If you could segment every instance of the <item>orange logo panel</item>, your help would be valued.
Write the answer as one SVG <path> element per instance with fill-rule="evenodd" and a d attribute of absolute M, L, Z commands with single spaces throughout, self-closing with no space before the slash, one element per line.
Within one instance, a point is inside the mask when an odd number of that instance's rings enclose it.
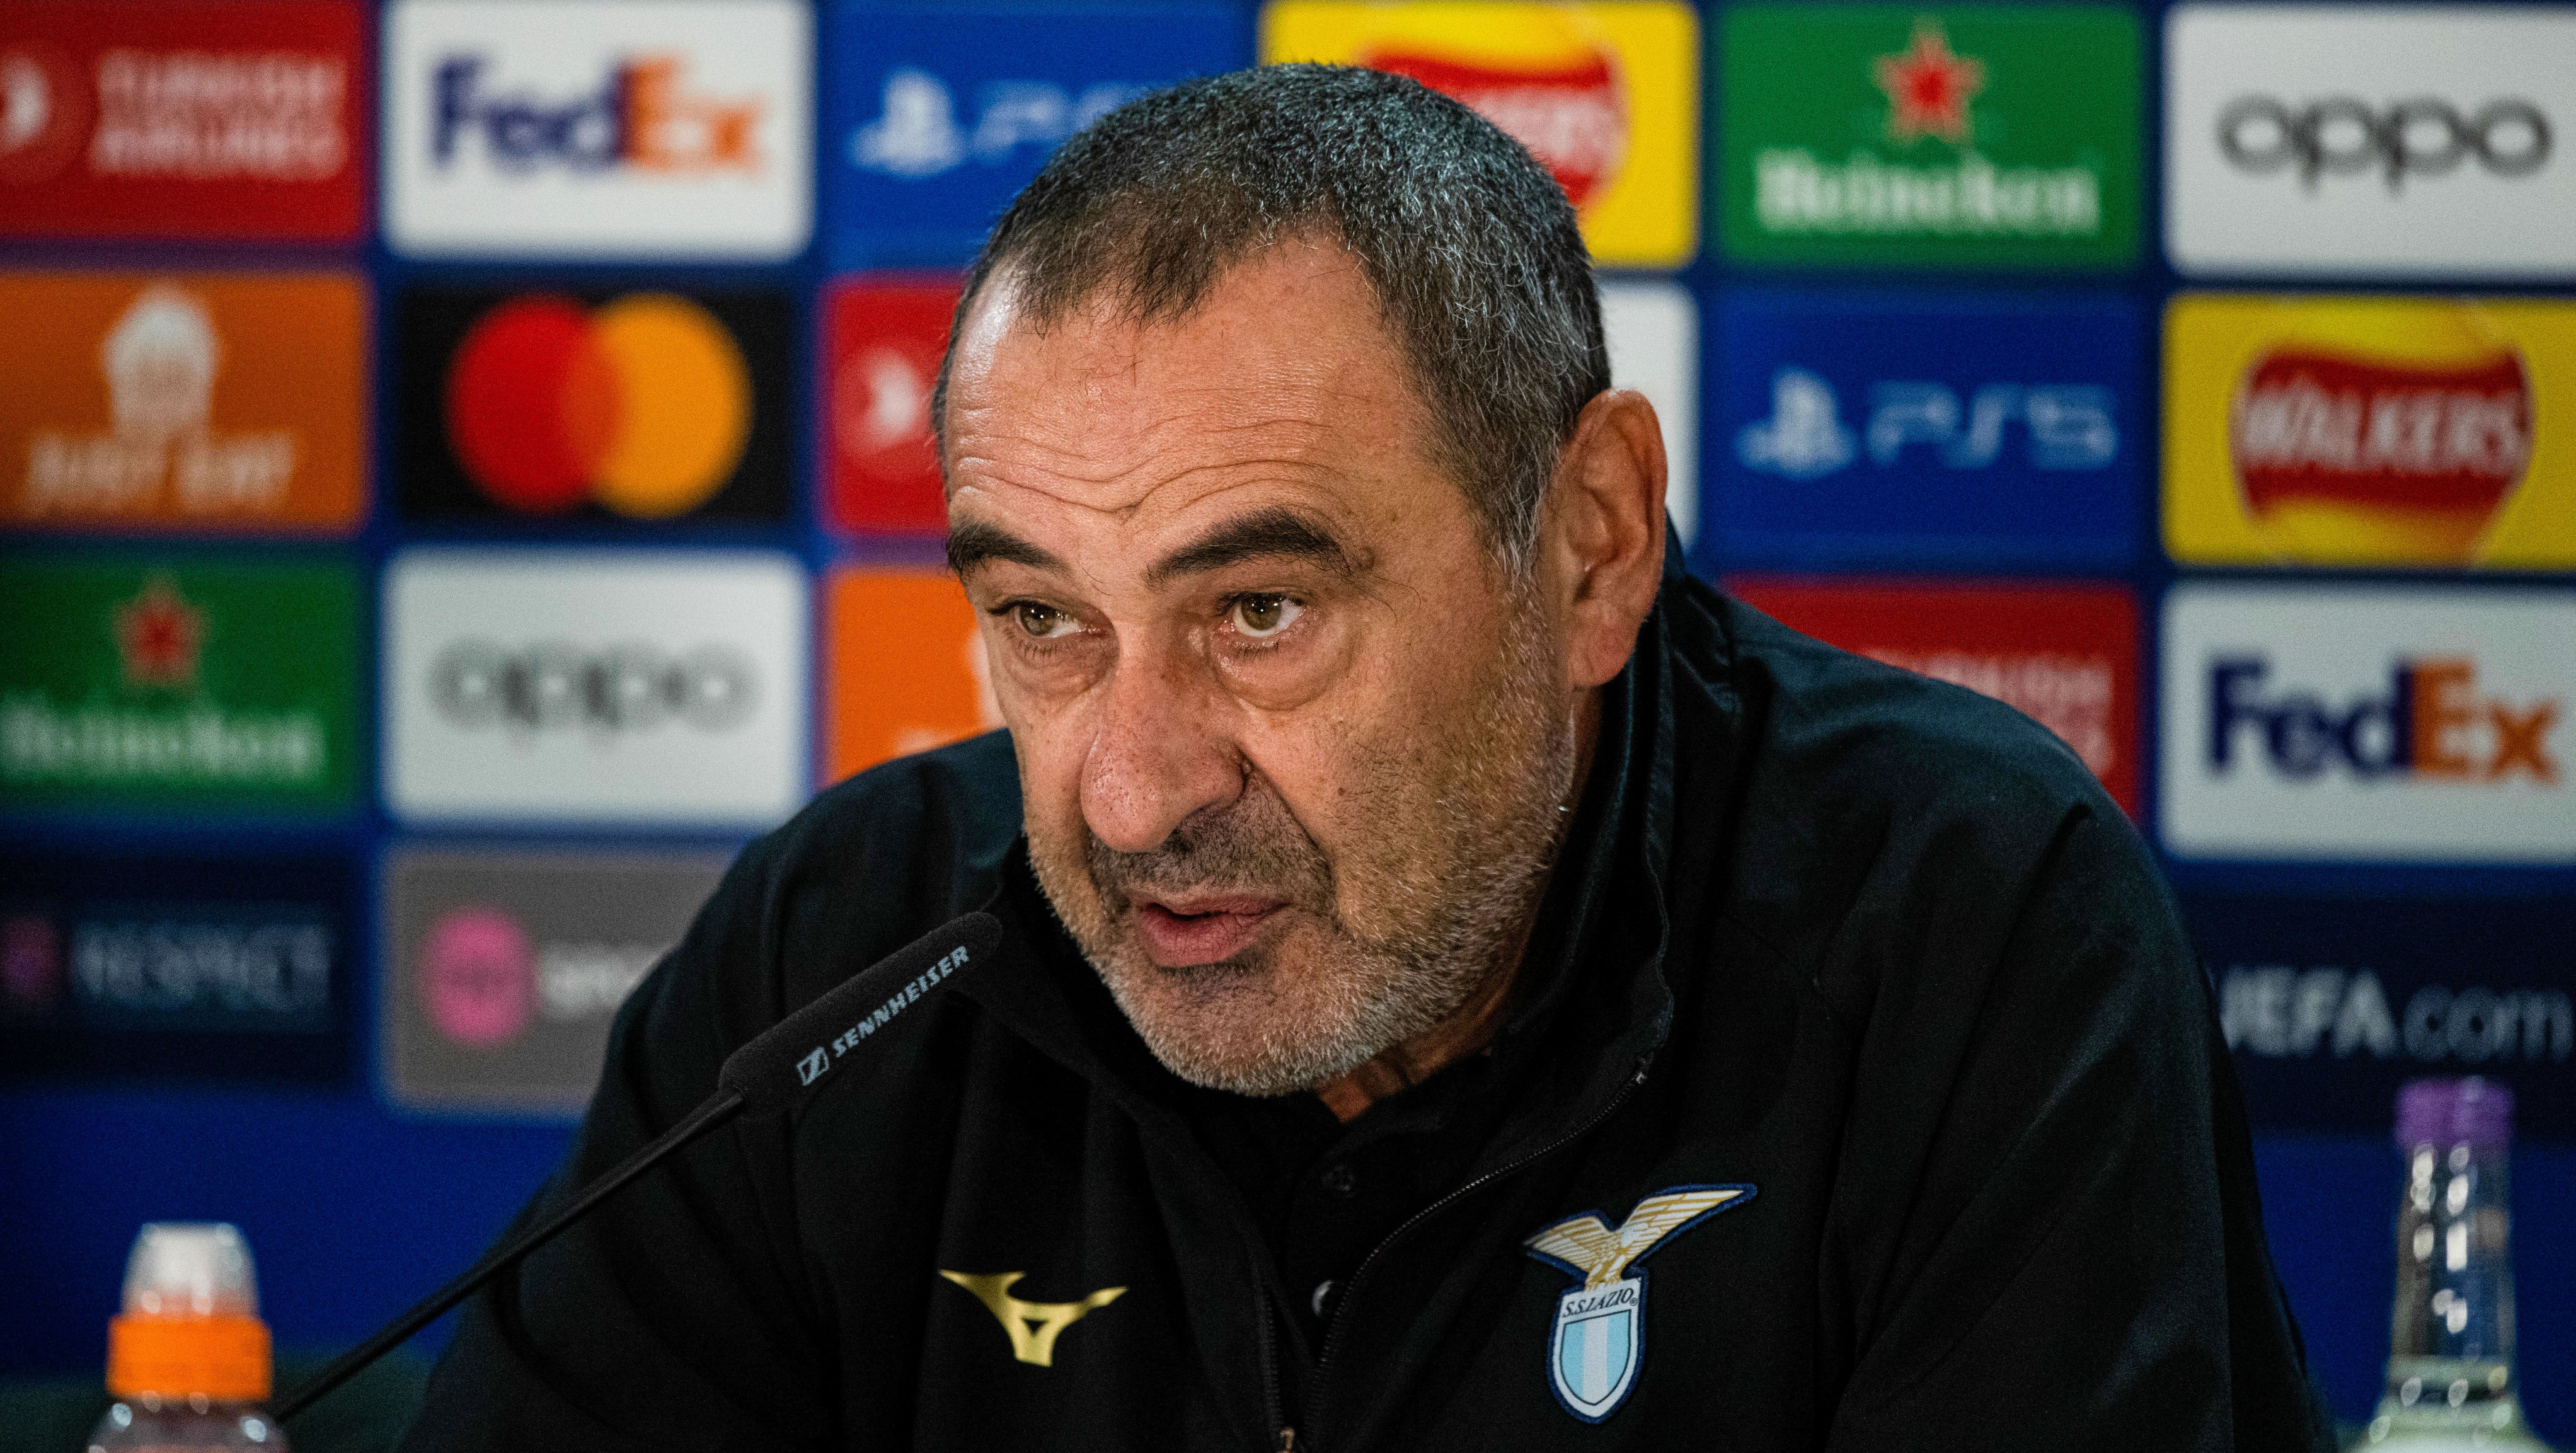
<path fill-rule="evenodd" d="M 2187 295 L 2176 298 L 2167 315 L 2165 535 L 2170 553 L 2181 563 L 2419 568 L 2564 569 L 2576 564 L 2576 490 L 2565 420 L 2576 410 L 2576 307 L 2555 300 Z"/>
<path fill-rule="evenodd" d="M 1002 724 L 985 677 L 983 650 L 974 611 L 956 580 L 942 573 L 845 569 L 834 571 L 826 588 L 825 780 L 836 781 L 890 759 L 931 749 L 997 728 Z"/>
<path fill-rule="evenodd" d="M 363 281 L 354 274 L 0 273 L 0 523 L 22 527 L 345 533 L 358 525 L 366 499 L 367 304 Z"/>

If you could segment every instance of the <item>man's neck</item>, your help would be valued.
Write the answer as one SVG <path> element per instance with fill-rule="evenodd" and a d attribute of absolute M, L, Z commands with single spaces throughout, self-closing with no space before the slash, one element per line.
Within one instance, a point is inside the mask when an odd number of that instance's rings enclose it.
<path fill-rule="evenodd" d="M 1338 1120 L 1349 1124 L 1372 1106 L 1418 1084 L 1446 1066 L 1484 1049 L 1502 1029 L 1556 865 L 1561 864 L 1567 843 L 1559 841 L 1555 863 L 1536 883 L 1506 952 L 1499 956 L 1495 969 L 1459 1008 L 1432 1028 L 1385 1051 L 1313 1091 Z M 1589 691 L 1576 711 L 1577 767 L 1562 811 L 1570 817 L 1583 796 L 1594 761 L 1601 716 L 1601 692 Z"/>

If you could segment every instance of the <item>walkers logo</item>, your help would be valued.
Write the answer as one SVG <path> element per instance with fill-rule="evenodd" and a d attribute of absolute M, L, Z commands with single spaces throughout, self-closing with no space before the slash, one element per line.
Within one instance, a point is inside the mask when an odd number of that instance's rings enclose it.
<path fill-rule="evenodd" d="M 336 566 L 201 564 L 162 566 L 93 560 L 20 559 L 0 565 L 0 616 L 14 625 L 0 636 L 0 804 L 164 808 L 190 806 L 312 811 L 346 807 L 355 794 L 356 584 L 350 570 Z"/>
<path fill-rule="evenodd" d="M 828 293 L 823 420 L 827 519 L 839 528 L 872 533 L 944 533 L 946 523 L 944 492 L 929 411 L 961 286 L 954 278 L 898 275 L 843 280 Z"/>
<path fill-rule="evenodd" d="M 1409 76 L 1466 104 L 1524 144 L 1564 187 L 1578 211 L 1593 259 L 1606 266 L 1678 267 L 1697 252 L 1698 23 L 1692 8 L 1669 0 L 1576 4 L 1494 3 L 1431 0 L 1376 5 L 1352 0 L 1273 0 L 1261 13 L 1261 60 L 1353 63 Z"/>
<path fill-rule="evenodd" d="M 2576 858 L 2576 792 L 2570 788 L 2568 700 L 2576 694 L 2576 598 L 2563 593 L 2196 584 L 2177 587 L 2166 599 L 2164 639 L 2164 836 L 2176 853 L 2204 856 L 2563 861 Z"/>
<path fill-rule="evenodd" d="M 799 805 L 804 789 L 807 603 L 802 570 L 787 556 L 728 553 L 413 550 L 396 558 L 385 575 L 385 795 L 406 817 L 767 825 Z"/>
<path fill-rule="evenodd" d="M 1719 224 L 1728 255 L 1743 261 L 1785 264 L 2114 267 L 2127 264 L 2137 252 L 2141 181 L 2140 36 L 2129 10 L 2084 5 L 1903 7 L 1768 4 L 1727 9 L 1721 35 Z"/>
<path fill-rule="evenodd" d="M 1656 411 L 1664 439 L 1668 465 L 1667 510 L 1676 533 L 1674 547 L 1686 551 L 1697 537 L 1701 489 L 1697 423 L 1699 410 L 1699 322 L 1696 301 L 1684 286 L 1667 280 L 1604 280 L 1599 283 L 1600 307 L 1614 386 L 1642 392 Z"/>
<path fill-rule="evenodd" d="M 2167 314 L 2165 538 L 2173 557 L 2187 563 L 2563 569 L 2576 564 L 2576 463 L 2551 421 L 2576 413 L 2576 306 L 2557 302 L 2376 298 L 2183 296 Z"/>
<path fill-rule="evenodd" d="M 832 102 L 824 119 L 826 244 L 838 266 L 960 266 L 970 259 L 990 226 L 1058 145 L 1107 111 L 1148 92 L 1193 76 L 1238 70 L 1251 59 L 1248 16 L 1233 3 L 1107 3 L 1068 8 L 1038 3 L 958 5 L 917 0 L 848 0 L 836 7 L 824 95 Z"/>
<path fill-rule="evenodd" d="M 0 274 L 0 469 L 0 522 L 20 526 L 344 531 L 354 528 L 365 506 L 366 300 L 361 279 L 347 275 Z"/>
<path fill-rule="evenodd" d="M 101 4 L 91 0 L 18 0 L 0 10 L 0 234 L 341 242 L 357 239 L 365 226 L 365 29 L 363 9 L 349 0 L 164 0 L 151 4 Z"/>
<path fill-rule="evenodd" d="M 2131 304 L 2110 295 L 2023 299 L 1744 292 L 1728 296 L 1722 322 L 1724 455 L 1713 468 L 1713 523 L 1697 556 L 1703 568 L 1772 567 L 1811 569 L 1994 565 L 2117 569 L 2131 560 L 2144 480 L 2138 429 L 2139 321 Z"/>
<path fill-rule="evenodd" d="M 2560 152 L 2576 113 L 2576 14 L 2563 9 L 2294 7 L 2185 4 L 2167 13 L 2167 248 L 2184 273 L 2371 274 L 2398 276 L 2562 276 L 2576 269 L 2576 167 Z"/>
<path fill-rule="evenodd" d="M 828 582 L 825 779 L 837 780 L 896 757 L 929 750 L 1003 726 L 991 689 L 977 617 L 954 578 L 943 574 L 841 569 Z"/>
<path fill-rule="evenodd" d="M 630 992 L 681 937 L 726 870 L 726 855 L 432 850 L 396 846 L 385 857 L 382 953 L 389 984 L 380 1001 L 383 1081 L 391 1098 L 409 1108 L 572 1117 L 582 1109 L 599 1077 L 612 1019 Z"/>
<path fill-rule="evenodd" d="M 222 859 L 47 854 L 0 859 L 0 1064 L 17 1073 L 165 1077 L 173 1073 L 330 1082 L 346 1075 L 351 896 L 346 865 L 335 859 L 228 856 Z"/>
<path fill-rule="evenodd" d="M 1727 592 L 1795 629 L 1892 666 L 1969 688 L 2010 705 L 2056 733 L 2133 817 L 2139 810 L 2138 728 L 2140 715 L 2137 681 L 2140 644 L 2135 609 L 2127 589 L 2115 586 L 2028 584 L 1893 584 L 1756 577 L 1728 580 Z"/>
<path fill-rule="evenodd" d="M 2392 901 L 2379 898 L 2185 893 L 2180 906 L 2219 994 L 2222 1023 L 2255 1125 L 2269 1129 L 2384 1131 L 2386 1109 L 2402 1080 L 2421 1075 L 2482 1075 L 2501 1079 L 2521 1092 L 2522 1131 L 2561 1135 L 2576 1127 L 2576 953 L 2565 931 L 2576 906 L 2563 896 Z"/>
<path fill-rule="evenodd" d="M 408 254 L 598 254 L 757 259 L 786 258 L 801 250 L 809 233 L 811 13 L 790 0 L 530 0 L 501 6 L 477 0 L 398 0 L 387 10 L 389 241 Z"/>
<path fill-rule="evenodd" d="M 787 298 L 770 292 L 517 293 L 486 290 L 415 289 L 401 303 L 402 398 L 399 501 L 404 514 L 418 520 L 575 517 L 590 521 L 691 519 L 778 522 L 790 511 L 787 406 L 791 311 Z"/>

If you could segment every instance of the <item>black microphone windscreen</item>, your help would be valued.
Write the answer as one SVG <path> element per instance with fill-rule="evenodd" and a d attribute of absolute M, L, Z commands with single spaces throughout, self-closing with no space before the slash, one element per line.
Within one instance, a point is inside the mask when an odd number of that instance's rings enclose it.
<path fill-rule="evenodd" d="M 996 918 L 981 912 L 963 915 L 918 939 L 827 992 L 733 1051 L 719 1071 L 718 1087 L 734 1092 L 753 1113 L 788 1109 L 828 1077 L 838 1062 L 907 1010 L 946 984 L 957 971 L 995 954 L 1004 931 Z"/>

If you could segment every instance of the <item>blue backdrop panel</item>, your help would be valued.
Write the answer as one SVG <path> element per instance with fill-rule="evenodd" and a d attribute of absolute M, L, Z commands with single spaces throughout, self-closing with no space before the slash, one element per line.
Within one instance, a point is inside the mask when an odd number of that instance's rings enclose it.
<path fill-rule="evenodd" d="M 1736 291 L 1725 296 L 1717 332 L 1721 378 L 1703 449 L 1709 488 L 1696 563 L 1707 574 L 1717 568 L 2123 571 L 2140 553 L 2152 416 L 2142 397 L 2144 326 L 2134 302 L 2114 294 L 1835 292 Z"/>
<path fill-rule="evenodd" d="M 960 266 L 969 261 L 995 219 L 1062 140 L 1117 104 L 1189 76 L 1234 70 L 1252 61 L 1251 16 L 1236 4 L 988 5 L 846 3 L 829 11 L 824 39 L 821 147 L 825 252 L 837 266 Z"/>

